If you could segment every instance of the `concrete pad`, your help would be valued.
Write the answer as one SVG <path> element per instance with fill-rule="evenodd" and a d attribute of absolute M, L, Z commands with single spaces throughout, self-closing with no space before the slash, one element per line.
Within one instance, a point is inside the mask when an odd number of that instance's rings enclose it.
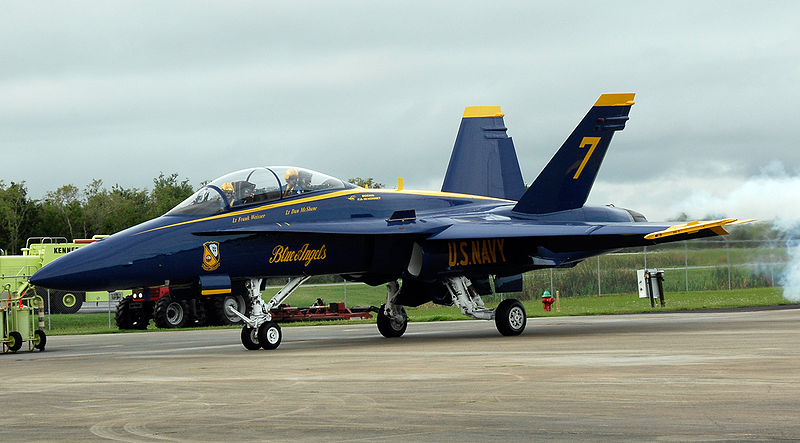
<path fill-rule="evenodd" d="M 405 337 L 384 340 L 373 325 L 285 327 L 283 345 L 276 351 L 246 351 L 239 342 L 239 330 L 214 330 L 50 337 L 46 353 L 0 354 L 0 441 L 37 440 L 202 441 L 280 440 L 393 441 L 422 440 L 630 440 L 787 439 L 800 436 L 800 309 L 529 319 L 526 332 L 520 337 L 501 337 L 491 322 L 471 321 L 410 324 Z"/>

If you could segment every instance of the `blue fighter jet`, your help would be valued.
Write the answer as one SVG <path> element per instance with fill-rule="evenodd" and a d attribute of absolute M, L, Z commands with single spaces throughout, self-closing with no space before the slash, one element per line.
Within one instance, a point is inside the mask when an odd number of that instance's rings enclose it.
<path fill-rule="evenodd" d="M 271 319 L 270 312 L 312 275 L 332 274 L 371 285 L 387 284 L 387 296 L 377 315 L 377 327 L 384 337 L 401 337 L 408 323 L 405 307 L 431 302 L 459 307 L 466 316 L 494 321 L 501 335 L 521 335 L 526 325 L 526 311 L 518 300 L 506 299 L 493 309 L 485 306 L 481 296 L 491 293 L 491 279 L 497 292 L 522 291 L 522 273 L 536 269 L 571 267 L 585 259 L 624 248 L 728 234 L 723 226 L 737 222 L 736 218 L 683 224 L 651 223 L 636 211 L 610 206 L 584 206 L 614 132 L 624 129 L 635 94 L 603 94 L 526 191 L 512 140 L 507 135 L 500 106 L 469 107 L 465 110 L 441 192 L 359 188 L 334 177 L 299 167 L 258 167 L 230 173 L 210 182 L 166 214 L 79 249 L 43 267 L 31 279 L 31 284 L 52 289 L 89 290 L 168 288 L 172 294 L 201 294 L 206 297 L 236 294 L 247 298 L 246 309 L 227 308 L 243 320 L 242 343 L 248 349 L 276 349 L 282 341 L 281 327 Z M 264 277 L 289 277 L 288 284 L 266 303 L 262 297 Z"/>

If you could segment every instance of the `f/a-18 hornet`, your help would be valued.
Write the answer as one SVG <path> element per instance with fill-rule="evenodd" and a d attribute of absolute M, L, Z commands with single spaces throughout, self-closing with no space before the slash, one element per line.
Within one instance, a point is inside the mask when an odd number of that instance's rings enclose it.
<path fill-rule="evenodd" d="M 427 302 L 458 306 L 465 316 L 494 321 L 501 335 L 521 335 L 526 325 L 526 311 L 518 300 L 506 299 L 493 309 L 485 306 L 481 296 L 491 294 L 491 278 L 498 293 L 522 291 L 522 273 L 536 269 L 572 267 L 587 258 L 625 248 L 727 234 L 724 225 L 735 223 L 736 218 L 676 225 L 648 222 L 640 212 L 611 206 L 584 206 L 614 132 L 624 129 L 635 94 L 603 94 L 526 191 L 512 139 L 507 136 L 500 106 L 466 107 L 441 192 L 361 188 L 319 172 L 297 167 L 256 167 L 227 174 L 213 181 L 162 216 L 120 232 L 70 253 L 44 267 L 31 278 L 32 285 L 56 289 L 87 290 L 140 289 L 167 285 L 174 294 L 183 291 L 209 296 L 237 293 L 248 298 L 244 312 L 228 308 L 243 320 L 242 343 L 248 349 L 276 349 L 282 341 L 281 327 L 271 319 L 270 310 L 283 302 L 296 288 L 313 275 L 336 274 L 350 281 L 387 285 L 387 296 L 377 315 L 378 330 L 386 337 L 399 337 L 405 332 L 408 320 L 404 306 L 415 307 Z M 264 277 L 289 277 L 288 284 L 266 303 L 262 297 Z"/>

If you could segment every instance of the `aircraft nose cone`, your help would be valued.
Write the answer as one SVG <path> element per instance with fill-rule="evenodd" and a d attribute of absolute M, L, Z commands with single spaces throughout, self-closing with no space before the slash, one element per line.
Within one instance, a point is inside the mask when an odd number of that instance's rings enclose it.
<path fill-rule="evenodd" d="M 83 290 L 84 283 L 80 277 L 79 273 L 74 273 L 64 272 L 56 267 L 52 267 L 48 265 L 35 273 L 29 280 L 32 285 L 52 289 L 75 290 Z"/>
<path fill-rule="evenodd" d="M 31 284 L 45 288 L 54 289 L 80 291 L 107 290 L 109 273 L 116 266 L 109 266 L 109 258 L 101 246 L 92 244 L 71 252 L 51 262 L 43 267 L 30 278 Z"/>
<path fill-rule="evenodd" d="M 86 275 L 89 267 L 81 266 L 78 260 L 72 260 L 71 257 L 65 256 L 46 265 L 35 273 L 29 280 L 33 285 L 52 289 L 75 290 L 86 290 L 87 283 Z M 72 253 L 77 253 L 77 250 Z"/>

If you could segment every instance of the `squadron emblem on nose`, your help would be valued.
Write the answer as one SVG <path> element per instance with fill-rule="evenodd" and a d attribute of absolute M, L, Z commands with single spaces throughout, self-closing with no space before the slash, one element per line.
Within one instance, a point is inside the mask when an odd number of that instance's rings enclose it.
<path fill-rule="evenodd" d="M 215 241 L 211 241 L 203 244 L 203 259 L 202 268 L 207 271 L 212 271 L 217 269 L 220 265 L 220 258 L 219 243 Z"/>

